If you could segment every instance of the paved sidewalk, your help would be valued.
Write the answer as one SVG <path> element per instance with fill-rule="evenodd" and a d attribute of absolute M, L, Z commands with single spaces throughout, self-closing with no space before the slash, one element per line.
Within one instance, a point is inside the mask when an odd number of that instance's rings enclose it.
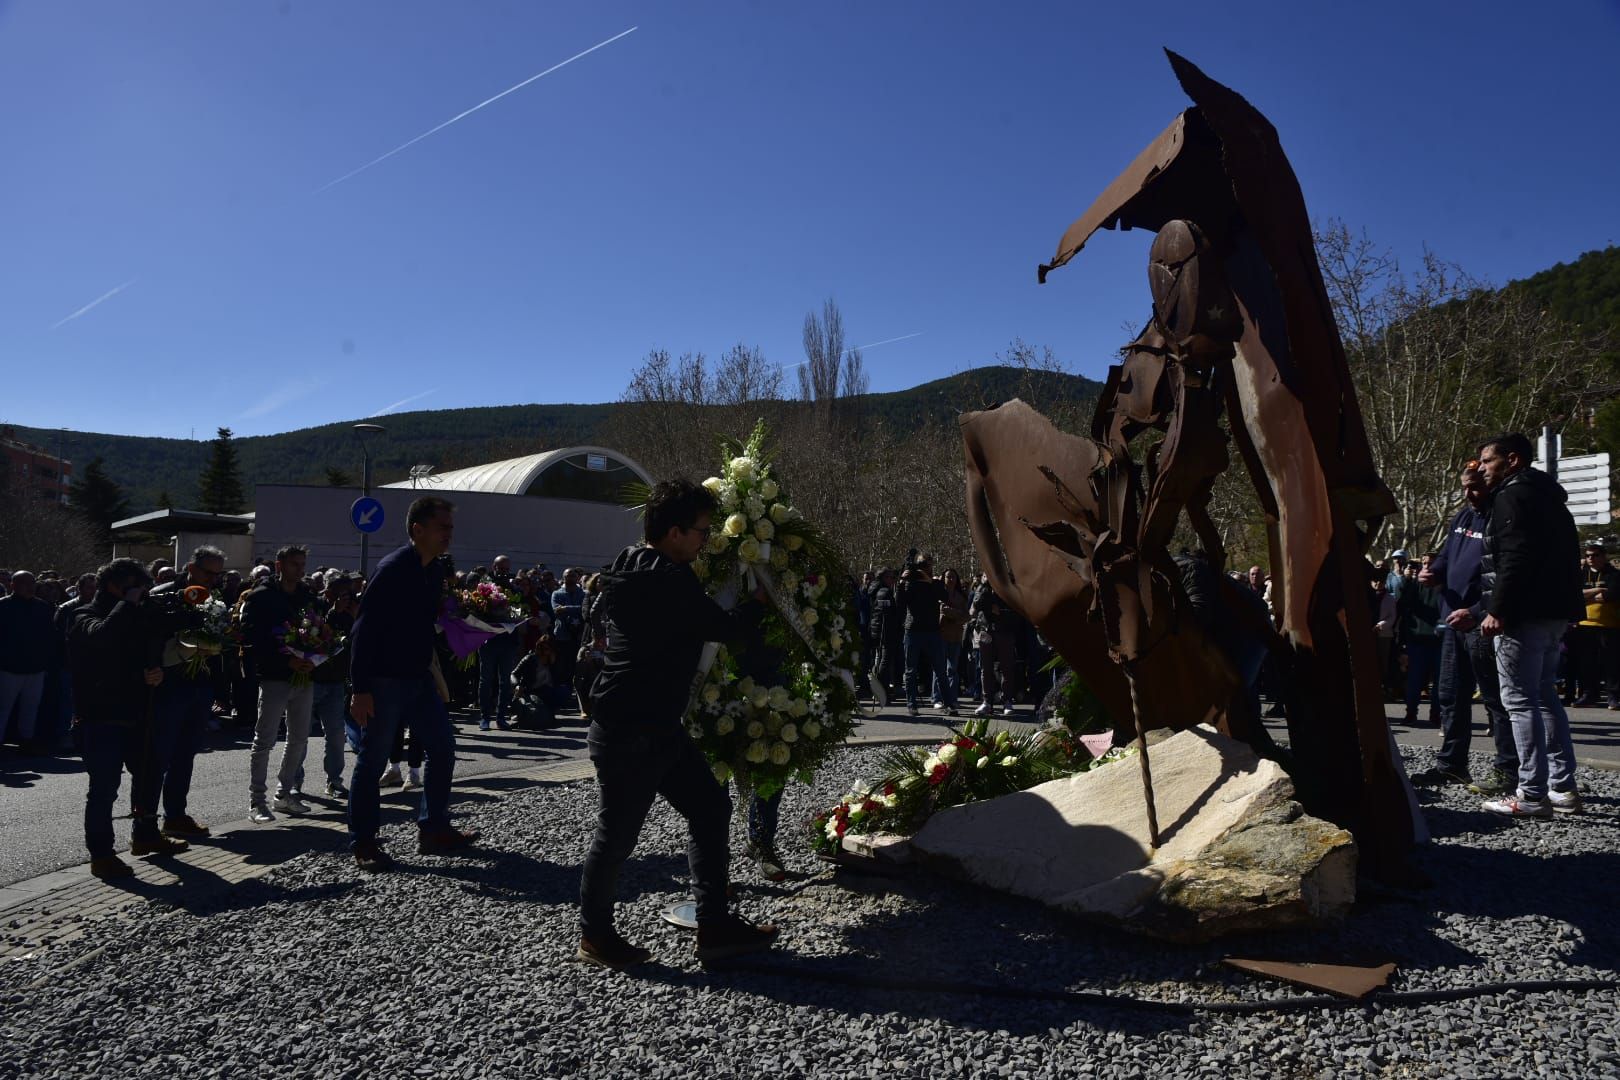
<path fill-rule="evenodd" d="M 283 816 L 274 824 L 256 824 L 244 820 L 215 828 L 213 836 L 172 859 L 123 858 L 137 871 L 134 877 L 104 882 L 90 875 L 88 862 L 0 888 L 0 962 L 43 961 L 54 947 L 82 938 L 95 921 L 136 908 L 181 909 L 200 913 L 217 907 L 234 884 L 263 876 L 284 863 L 309 852 L 340 852 L 348 846 L 346 814 L 330 812 L 302 817 Z M 536 785 L 568 783 L 591 778 L 595 773 L 588 759 L 573 759 L 480 774 L 454 783 L 454 800 L 499 799 L 517 789 Z M 419 803 L 420 791 L 389 790 L 382 797 L 385 819 L 403 814 Z M 849 745 L 895 744 L 933 741 L 934 732 L 854 737 Z M 313 804 L 342 810 L 342 803 L 305 797 Z M 41 963 L 41 975 L 48 974 L 49 966 Z"/>

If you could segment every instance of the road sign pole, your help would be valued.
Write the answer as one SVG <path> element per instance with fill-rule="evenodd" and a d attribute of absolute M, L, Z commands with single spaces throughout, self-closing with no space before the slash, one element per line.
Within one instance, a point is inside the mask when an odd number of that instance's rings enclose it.
<path fill-rule="evenodd" d="M 369 453 L 362 442 L 363 450 L 363 467 L 362 472 L 363 496 L 369 497 L 371 493 L 371 485 L 372 477 Z M 368 571 L 369 545 L 369 532 L 361 532 L 360 572 L 361 577 L 366 578 Z"/>

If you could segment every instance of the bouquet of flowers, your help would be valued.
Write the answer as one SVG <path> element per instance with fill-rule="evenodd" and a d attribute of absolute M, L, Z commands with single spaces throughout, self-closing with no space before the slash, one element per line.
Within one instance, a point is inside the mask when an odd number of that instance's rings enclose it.
<path fill-rule="evenodd" d="M 720 647 L 699 685 L 687 717 L 688 729 L 723 782 L 735 776 L 740 787 L 769 797 L 795 778 L 808 783 L 823 760 L 844 741 L 857 720 L 854 673 L 860 669 L 852 590 L 833 550 L 799 514 L 773 474 L 762 423 L 745 443 L 724 442 L 722 472 L 704 482 L 719 506 L 710 540 L 692 568 L 712 595 L 763 586 L 770 599 L 761 629 L 765 642 L 786 655 L 781 669 L 766 683 L 742 673 L 741 658 Z"/>
<path fill-rule="evenodd" d="M 1110 750 L 1097 757 L 1061 724 L 1030 731 L 991 730 L 988 721 L 977 719 L 967 722 L 946 741 L 930 749 L 898 748 L 885 758 L 885 776 L 875 784 L 859 783 L 834 806 L 809 819 L 809 840 L 818 853 L 835 854 L 847 832 L 913 834 L 935 811 L 964 803 L 1001 796 L 1118 760 L 1134 751 L 1127 749 Z"/>
<path fill-rule="evenodd" d="M 189 678 L 196 679 L 202 672 L 211 657 L 218 655 L 227 647 L 242 642 L 242 633 L 231 608 L 201 586 L 189 586 L 184 593 L 184 599 L 201 619 L 200 624 L 181 632 L 177 638 Z"/>
<path fill-rule="evenodd" d="M 317 611 L 305 610 L 297 622 L 283 623 L 275 635 L 283 654 L 310 661 L 317 666 L 326 661 L 335 652 L 338 643 L 335 631 Z M 290 681 L 293 687 L 309 686 L 314 682 L 308 673 L 293 672 Z"/>
<path fill-rule="evenodd" d="M 505 622 L 511 615 L 513 596 L 492 582 L 484 581 L 473 588 L 460 591 L 460 609 L 462 619 L 476 619 L 489 625 Z"/>

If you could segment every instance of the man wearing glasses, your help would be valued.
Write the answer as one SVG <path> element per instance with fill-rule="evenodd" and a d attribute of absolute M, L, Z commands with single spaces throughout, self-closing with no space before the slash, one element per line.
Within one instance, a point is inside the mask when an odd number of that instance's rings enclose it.
<path fill-rule="evenodd" d="M 607 636 L 602 669 L 594 682 L 588 744 L 599 785 L 599 818 L 582 873 L 580 961 L 621 969 L 650 960 L 652 953 L 622 938 L 613 924 L 618 871 L 633 850 L 656 795 L 661 795 L 689 822 L 689 861 L 697 902 L 697 958 L 706 964 L 769 947 L 777 935 L 775 926 L 754 926 L 729 911 L 728 896 L 730 798 L 683 724 L 705 641 L 733 641 L 745 636 L 764 610 L 756 601 L 729 614 L 710 598 L 690 567 L 708 540 L 715 503 L 709 491 L 684 479 L 658 483 L 644 508 L 644 544 L 625 549 L 601 577 Z"/>

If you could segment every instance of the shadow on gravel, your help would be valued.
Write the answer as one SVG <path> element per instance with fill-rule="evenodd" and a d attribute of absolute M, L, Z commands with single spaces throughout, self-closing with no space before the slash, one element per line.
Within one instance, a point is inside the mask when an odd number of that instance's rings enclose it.
<path fill-rule="evenodd" d="M 260 879 L 251 879 L 229 887 L 215 874 L 179 863 L 164 865 L 181 880 L 175 883 L 159 884 L 130 879 L 108 882 L 111 886 L 129 894 L 140 896 L 155 905 L 178 909 L 197 916 L 217 915 L 233 911 L 256 909 L 272 903 L 298 904 L 336 898 L 358 888 L 359 882 L 343 882 L 286 887 Z"/>

